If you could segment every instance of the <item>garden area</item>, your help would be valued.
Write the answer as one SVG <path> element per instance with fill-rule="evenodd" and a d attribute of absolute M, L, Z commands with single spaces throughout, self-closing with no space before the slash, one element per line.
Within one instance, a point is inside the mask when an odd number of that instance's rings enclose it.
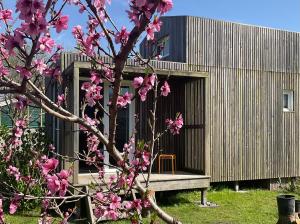
<path fill-rule="evenodd" d="M 252 190 L 237 192 L 227 189 L 221 190 L 212 190 L 208 192 L 208 201 L 218 204 L 218 207 L 212 208 L 202 208 L 194 202 L 199 200 L 200 192 L 195 191 L 191 192 L 182 192 L 165 194 L 161 200 L 160 204 L 162 208 L 175 217 L 179 219 L 184 223 L 223 224 L 244 224 L 242 223 L 253 224 L 261 223 L 268 224 L 272 224 L 276 223 L 278 215 L 277 216 L 276 196 L 280 193 L 276 191 L 260 190 Z M 7 216 L 7 222 L 12 224 L 15 223 L 19 223 L 36 224 L 39 213 L 29 212 L 25 212 L 12 216 Z M 130 221 L 122 220 L 124 221 L 112 222 L 108 223 L 126 224 L 131 222 Z M 149 221 L 145 219 L 145 223 L 149 223 Z"/>

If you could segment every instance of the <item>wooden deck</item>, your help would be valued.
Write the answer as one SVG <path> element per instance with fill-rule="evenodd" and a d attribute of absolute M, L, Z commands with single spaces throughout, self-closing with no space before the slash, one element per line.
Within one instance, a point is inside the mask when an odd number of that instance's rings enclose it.
<path fill-rule="evenodd" d="M 210 183 L 210 177 L 208 176 L 179 171 L 173 175 L 170 173 L 163 173 L 159 174 L 157 173 L 153 173 L 150 178 L 150 188 L 156 192 L 161 191 L 181 190 L 192 189 L 205 189 L 209 187 Z M 91 174 L 79 174 L 78 179 L 78 185 L 83 186 L 88 185 L 98 179 L 97 174 L 95 176 L 91 176 Z M 145 182 L 143 177 L 141 175 L 137 178 L 143 183 Z M 105 178 L 109 179 L 109 176 L 115 173 L 107 173 Z"/>

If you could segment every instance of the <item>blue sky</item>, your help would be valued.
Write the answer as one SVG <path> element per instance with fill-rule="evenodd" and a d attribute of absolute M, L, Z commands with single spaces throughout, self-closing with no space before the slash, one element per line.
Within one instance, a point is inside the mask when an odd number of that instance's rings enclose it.
<path fill-rule="evenodd" d="M 166 15 L 189 15 L 212 18 L 242 23 L 269 27 L 300 32 L 300 0 L 204 0 L 174 0 L 174 8 Z M 125 11 L 128 6 L 128 0 L 112 0 L 112 5 L 109 6 L 109 10 L 116 23 L 119 27 L 123 25 L 130 27 L 131 25 L 128 21 Z M 68 6 L 65 10 L 64 14 L 68 14 L 71 20 L 70 27 L 72 27 L 78 24 L 85 26 L 83 22 L 85 20 L 83 16 L 77 13 L 78 9 L 72 5 L 72 7 Z M 66 49 L 72 49 L 74 42 L 70 32 L 68 31 L 55 37 L 57 41 L 63 44 Z M 16 1 L 12 0 L 4 0 L 6 4 L 11 6 Z"/>

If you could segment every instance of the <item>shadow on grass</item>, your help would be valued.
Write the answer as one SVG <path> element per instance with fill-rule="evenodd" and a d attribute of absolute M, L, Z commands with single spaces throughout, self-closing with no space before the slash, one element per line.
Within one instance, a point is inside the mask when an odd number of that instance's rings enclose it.
<path fill-rule="evenodd" d="M 179 191 L 170 191 L 166 192 L 160 192 L 156 195 L 156 199 L 159 205 L 164 206 L 172 206 L 176 204 L 189 204 L 194 202 L 187 196 L 187 195 L 192 192 L 196 192 L 194 191 L 183 191 L 185 192 Z M 198 191 L 199 195 L 199 200 L 200 198 L 200 194 Z"/>

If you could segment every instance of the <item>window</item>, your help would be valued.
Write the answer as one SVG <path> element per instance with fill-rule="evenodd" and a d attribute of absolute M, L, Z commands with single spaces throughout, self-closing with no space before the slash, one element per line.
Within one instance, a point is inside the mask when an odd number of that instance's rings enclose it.
<path fill-rule="evenodd" d="M 170 51 L 169 36 L 166 36 L 164 37 L 159 40 L 158 40 L 156 52 L 156 55 L 160 55 L 161 57 L 165 57 L 169 56 L 170 52 L 168 51 Z"/>
<path fill-rule="evenodd" d="M 290 112 L 294 110 L 293 101 L 294 101 L 293 97 L 294 99 L 294 92 L 291 90 L 283 90 L 283 111 L 286 112 Z"/>

